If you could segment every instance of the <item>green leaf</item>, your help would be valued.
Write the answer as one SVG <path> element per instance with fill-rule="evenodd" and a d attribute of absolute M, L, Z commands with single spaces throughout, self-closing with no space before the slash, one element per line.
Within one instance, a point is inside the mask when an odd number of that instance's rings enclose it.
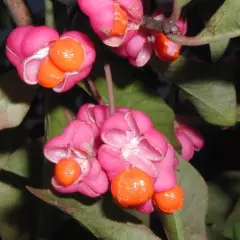
<path fill-rule="evenodd" d="M 0 130 L 7 128 L 17 127 L 22 121 L 25 116 L 36 93 L 37 87 L 28 85 L 24 83 L 19 77 L 16 71 L 10 71 L 5 74 L 1 75 L 0 88 Z"/>
<path fill-rule="evenodd" d="M 180 171 L 177 172 L 178 180 L 178 184 L 183 188 L 184 194 L 184 204 L 183 208 L 175 213 L 171 214 L 166 214 L 158 213 L 167 234 L 168 239 L 175 240 L 182 240 L 186 239 L 191 240 L 197 240 L 206 239 L 207 232 L 206 234 L 205 218 L 207 209 L 208 201 L 208 194 L 207 187 L 203 179 L 199 173 L 186 161 L 178 155 L 180 162 L 179 166 L 176 168 Z"/>
<path fill-rule="evenodd" d="M 173 124 L 175 117 L 173 110 L 157 95 L 154 94 L 147 91 L 145 87 L 140 83 L 141 82 L 136 81 L 131 83 L 124 87 L 120 87 L 115 82 L 114 85 L 115 105 L 117 106 L 133 108 L 142 111 L 148 115 L 152 120 L 156 129 L 163 133 L 169 141 L 171 143 L 177 148 L 179 148 L 178 140 L 177 142 L 174 131 Z M 95 84 L 104 102 L 108 104 L 108 98 L 106 80 L 103 78 L 98 78 L 95 80 Z"/>
<path fill-rule="evenodd" d="M 211 18 L 206 26 L 206 27 L 197 37 L 197 38 L 206 39 L 213 39 L 217 41 L 218 40 L 225 38 L 227 39 L 235 37 L 240 36 L 240 18 L 239 14 L 240 8 L 240 1 L 236 0 L 225 0 L 223 4 Z"/>
<path fill-rule="evenodd" d="M 237 0 L 225 0 L 221 6 L 210 19 L 206 25 L 202 32 L 200 32 L 197 36 L 193 37 L 182 36 L 172 35 L 168 35 L 168 38 L 172 39 L 175 42 L 183 45 L 194 46 L 207 44 L 215 42 L 240 36 L 240 16 L 239 18 L 240 2 Z M 204 8 L 209 10 L 206 4 Z"/>
<path fill-rule="evenodd" d="M 228 39 L 223 39 L 223 40 L 215 42 L 210 44 L 210 48 L 211 56 L 213 62 L 216 62 L 220 60 L 224 54 L 228 46 L 230 40 Z"/>
<path fill-rule="evenodd" d="M 200 115 L 208 122 L 215 125 L 226 126 L 231 126 L 235 125 L 237 117 L 236 108 L 237 110 L 236 97 L 236 91 L 233 83 L 234 77 L 234 72 L 232 67 L 225 64 L 204 64 L 190 61 L 183 57 L 179 57 L 179 59 L 165 67 L 158 61 L 152 61 L 152 67 L 158 71 L 164 71 L 164 76 L 174 83 L 187 94 L 188 98 L 193 104 Z"/>
<path fill-rule="evenodd" d="M 127 213 L 125 213 L 112 202 L 111 197 L 102 199 L 91 204 L 90 203 L 86 204 L 79 199 L 77 200 L 59 196 L 54 195 L 50 190 L 36 189 L 28 187 L 28 190 L 41 199 L 46 202 L 58 208 L 74 217 L 78 221 L 94 234 L 98 238 L 109 240 L 135 239 L 140 240 L 155 240 L 160 239 L 150 231 L 151 230 L 144 225 L 138 220 L 132 217 L 129 217 Z"/>

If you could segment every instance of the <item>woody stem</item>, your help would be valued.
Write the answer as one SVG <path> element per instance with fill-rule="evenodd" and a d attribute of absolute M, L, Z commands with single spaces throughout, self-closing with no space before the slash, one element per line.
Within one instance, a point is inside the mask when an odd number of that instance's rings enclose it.
<path fill-rule="evenodd" d="M 6 5 L 9 10 L 11 14 L 13 19 L 15 22 L 17 26 L 27 25 L 32 23 L 31 15 L 29 10 L 27 6 L 23 0 L 4 0 L 5 5 Z"/>
<path fill-rule="evenodd" d="M 103 104 L 103 102 L 96 86 L 94 82 L 94 81 L 89 78 L 88 77 L 87 82 L 88 86 L 93 97 L 94 98 L 96 99 L 99 104 Z"/>
<path fill-rule="evenodd" d="M 115 112 L 114 97 L 113 84 L 111 71 L 109 63 L 108 65 L 107 63 L 104 67 L 105 75 L 107 83 L 108 93 L 109 107 L 109 111 L 110 115 L 113 115 Z"/>
<path fill-rule="evenodd" d="M 173 0 L 173 7 L 171 16 L 168 19 L 168 21 L 170 25 L 175 26 L 175 25 L 177 22 L 180 16 L 181 12 L 181 8 L 178 2 L 178 0 Z"/>

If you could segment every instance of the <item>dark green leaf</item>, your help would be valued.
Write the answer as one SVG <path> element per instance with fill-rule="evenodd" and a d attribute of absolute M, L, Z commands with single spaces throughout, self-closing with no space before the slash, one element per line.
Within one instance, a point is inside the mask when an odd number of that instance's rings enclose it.
<path fill-rule="evenodd" d="M 46 140 L 48 140 L 55 136 L 60 135 L 63 131 L 63 130 L 67 125 L 72 118 L 71 112 L 60 104 L 62 99 L 63 95 L 59 95 L 52 92 L 46 90 L 44 95 L 45 99 L 45 106 L 46 110 L 45 121 L 45 134 Z M 38 236 L 44 238 L 49 238 L 53 231 L 63 219 L 67 216 L 61 212 L 56 211 L 51 207 L 47 205 L 43 205 L 40 209 L 39 223 L 38 232 Z M 47 160 L 48 159 L 43 159 L 43 167 L 42 182 L 42 186 L 46 187 L 50 186 L 51 179 L 54 171 L 53 170 L 54 165 Z M 53 222 L 52 219 L 57 219 Z"/>
<path fill-rule="evenodd" d="M 7 129 L 0 131 L 0 139 L 4 139 L 1 144 L 0 147 L 0 170 L 2 170 L 10 172 L 22 177 L 28 177 L 29 175 L 30 168 L 29 161 L 29 152 L 32 149 L 33 145 L 32 143 L 28 143 L 29 140 L 25 133 L 24 129 L 17 127 L 19 128 Z"/>
<path fill-rule="evenodd" d="M 240 105 L 238 103 L 237 110 L 237 121 L 240 122 Z"/>
<path fill-rule="evenodd" d="M 237 222 L 240 221 L 239 208 L 240 205 L 239 202 L 236 202 L 236 196 L 239 196 L 240 176 L 238 171 L 231 171 L 223 174 L 214 181 L 209 184 L 209 203 L 207 216 L 206 223 L 211 225 L 211 229 L 216 233 L 223 235 L 228 239 L 235 239 L 234 236 L 236 229 Z"/>
<path fill-rule="evenodd" d="M 240 195 L 240 171 L 234 170 L 236 171 L 228 171 L 222 174 L 215 180 L 216 182 L 216 184 L 220 185 L 223 190 L 229 194 L 232 198 L 239 197 Z"/>
<path fill-rule="evenodd" d="M 234 71 L 232 67 L 225 64 L 206 64 L 189 61 L 183 57 L 179 57 L 179 59 L 167 66 L 163 66 L 160 61 L 154 60 L 151 64 L 157 71 L 164 72 L 165 77 L 172 81 L 186 93 L 189 99 L 195 107 L 200 115 L 209 123 L 222 126 L 231 126 L 235 125 L 237 117 L 236 92 L 233 82 L 234 78 Z"/>
<path fill-rule="evenodd" d="M 23 188 L 21 189 L 15 187 L 8 183 L 0 181 L 1 196 L 0 201 L 0 235 L 3 240 L 14 240 L 22 238 L 25 240 L 29 239 L 29 231 L 28 227 L 29 227 L 28 211 L 29 207 L 24 199 L 25 199 L 27 193 L 23 191 Z M 0 174 L 3 175 L 3 172 L 0 171 Z"/>
<path fill-rule="evenodd" d="M 214 230 L 210 228 L 207 229 L 208 235 L 208 240 L 228 240 L 230 239 L 222 235 L 222 233 Z"/>
<path fill-rule="evenodd" d="M 35 195 L 44 201 L 54 206 L 71 215 L 78 221 L 88 229 L 96 236 L 99 238 L 109 240 L 135 239 L 140 240 L 155 240 L 160 239 L 152 233 L 151 230 L 144 225 L 138 220 L 134 218 L 129 216 L 120 209 L 112 202 L 111 197 L 109 198 L 105 197 L 101 202 L 100 200 L 93 203 L 84 204 L 83 201 L 73 199 L 69 198 L 59 197 L 53 194 L 50 190 L 36 189 L 28 187 L 29 190 Z"/>
<path fill-rule="evenodd" d="M 0 190 L 1 194 L 0 203 L 0 235 L 3 240 L 15 240 L 17 239 L 26 240 L 30 239 L 32 228 L 38 222 L 32 222 L 32 218 L 34 218 L 35 214 L 34 208 L 31 204 L 29 197 L 30 197 L 25 188 L 27 181 L 36 182 L 42 169 L 39 168 L 41 157 L 40 147 L 38 143 L 29 143 L 16 150 L 4 149 L 1 145 L 0 166 Z M 14 138 L 11 138 L 12 144 L 6 144 L 9 148 L 14 146 Z M 4 142 L 8 142 L 6 137 Z M 34 176 L 30 175 L 34 172 Z M 15 138 L 20 137 L 20 136 L 15 136 Z M 25 140 L 22 135 L 22 140 Z M 24 141 L 21 142 L 24 145 Z"/>
<path fill-rule="evenodd" d="M 47 139 L 51 139 L 53 137 L 58 135 L 62 133 L 63 130 L 69 122 L 67 116 L 68 110 L 62 106 L 58 103 L 57 99 L 51 96 L 47 100 L 46 98 L 47 104 L 46 109 L 47 107 L 46 122 L 46 135 Z"/>
<path fill-rule="evenodd" d="M 22 81 L 18 76 L 17 71 L 11 71 L 3 75 L 1 75 L 0 88 L 0 129 L 10 128 L 18 126 L 22 121 L 26 114 L 29 108 L 38 87 L 29 86 Z"/>
<path fill-rule="evenodd" d="M 179 166 L 176 168 L 180 171 L 177 172 L 179 185 L 183 188 L 184 194 L 184 205 L 182 209 L 173 214 L 164 214 L 158 213 L 163 223 L 166 232 L 169 239 L 174 240 L 181 240 L 185 239 L 192 240 L 199 240 L 206 239 L 207 232 L 206 234 L 205 218 L 207 209 L 208 201 L 208 193 L 206 184 L 201 176 L 188 162 L 183 159 L 178 155 L 180 162 Z"/>
<path fill-rule="evenodd" d="M 231 238 L 229 239 L 234 239 L 238 240 L 240 236 L 240 233 L 238 229 L 239 229 L 240 225 L 240 198 L 239 198 L 230 214 L 227 219 L 224 225 L 224 234 L 225 236 Z"/>
<path fill-rule="evenodd" d="M 209 200 L 208 210 L 207 214 L 206 223 L 209 224 L 222 224 L 225 220 L 233 206 L 233 201 L 228 194 L 224 190 L 221 185 L 220 185 L 216 183 L 212 182 L 208 184 Z"/>

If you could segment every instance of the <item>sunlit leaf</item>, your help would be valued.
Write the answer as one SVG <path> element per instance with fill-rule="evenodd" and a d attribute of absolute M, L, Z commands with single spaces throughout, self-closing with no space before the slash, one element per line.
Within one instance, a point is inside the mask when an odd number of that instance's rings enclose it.
<path fill-rule="evenodd" d="M 25 116 L 36 93 L 37 87 L 28 85 L 24 83 L 18 76 L 17 71 L 11 71 L 1 76 L 0 87 L 0 129 L 10 128 L 18 126 L 22 121 Z"/>
<path fill-rule="evenodd" d="M 224 54 L 227 48 L 229 43 L 229 39 L 223 39 L 223 40 L 215 42 L 211 44 L 210 43 L 210 47 L 211 57 L 213 62 L 216 62 L 220 60 Z"/>

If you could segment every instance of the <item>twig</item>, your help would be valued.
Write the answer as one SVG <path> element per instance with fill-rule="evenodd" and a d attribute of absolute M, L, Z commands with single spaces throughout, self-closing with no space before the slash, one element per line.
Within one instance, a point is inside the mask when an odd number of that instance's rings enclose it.
<path fill-rule="evenodd" d="M 192 37 L 184 36 L 173 34 L 167 34 L 167 37 L 172 41 L 181 45 L 188 46 L 197 46 L 209 44 L 220 40 L 228 39 L 238 37 L 240 36 L 240 30 L 238 31 L 230 32 L 226 35 L 211 35 L 203 36 L 201 33 L 196 36 Z M 151 30 L 153 30 L 165 33 L 165 27 L 163 21 L 156 20 L 151 17 L 145 16 L 141 24 L 144 28 Z"/>
<path fill-rule="evenodd" d="M 13 19 L 15 22 L 17 26 L 28 25 L 32 23 L 31 15 L 29 10 L 27 6 L 23 0 L 4 0 L 5 5 L 6 5 L 9 10 L 11 14 Z"/>
<path fill-rule="evenodd" d="M 44 0 L 45 10 L 45 24 L 50 27 L 55 27 L 54 11 L 53 6 L 53 2 L 50 0 Z"/>
<path fill-rule="evenodd" d="M 178 0 L 173 0 L 173 7 L 171 16 L 168 18 L 169 24 L 172 24 L 170 25 L 175 26 L 180 16 L 181 12 L 181 8 L 179 4 Z"/>
<path fill-rule="evenodd" d="M 74 113 L 70 110 L 64 107 L 63 109 L 66 119 L 68 123 L 72 122 L 76 117 Z"/>
<path fill-rule="evenodd" d="M 105 75 L 107 83 L 108 91 L 109 108 L 109 112 L 111 116 L 112 115 L 116 112 L 115 111 L 114 98 L 113 85 L 111 71 L 110 66 L 111 65 L 107 64 L 104 67 Z"/>
<path fill-rule="evenodd" d="M 155 30 L 161 32 L 162 32 L 165 34 L 178 34 L 179 32 L 179 30 L 176 24 L 180 16 L 181 12 L 181 8 L 179 4 L 178 0 L 173 0 L 173 7 L 171 16 L 167 19 L 160 21 L 161 20 L 157 20 L 151 17 L 145 16 L 142 21 L 141 25 L 145 28 L 151 30 Z"/>
<path fill-rule="evenodd" d="M 100 95 L 94 82 L 94 81 L 88 78 L 87 81 L 89 87 L 92 95 L 97 101 L 99 104 L 103 104 L 103 102 Z"/>
<path fill-rule="evenodd" d="M 227 39 L 238 37 L 240 36 L 240 31 L 234 31 L 236 32 L 231 32 L 227 35 L 216 35 L 214 36 L 210 35 L 204 36 L 200 35 L 200 34 L 194 37 L 181 36 L 173 35 L 172 34 L 167 36 L 170 39 L 174 42 L 182 45 L 189 46 L 198 46 L 212 43 L 218 41 L 222 40 Z"/>

